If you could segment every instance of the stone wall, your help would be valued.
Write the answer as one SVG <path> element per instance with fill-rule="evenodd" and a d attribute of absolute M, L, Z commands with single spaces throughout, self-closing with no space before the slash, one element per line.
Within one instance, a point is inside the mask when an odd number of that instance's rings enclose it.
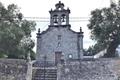
<path fill-rule="evenodd" d="M 56 80 L 120 80 L 117 78 L 120 78 L 120 59 L 118 58 L 110 59 L 112 58 L 101 58 L 99 59 L 85 59 L 80 61 L 76 60 L 68 60 L 64 63 L 66 64 L 59 64 L 57 68 L 58 69 L 57 72 L 57 77 L 58 79 Z M 25 60 L 8 59 L 0 59 L 0 80 L 26 80 L 27 70 L 28 70 L 27 68 L 27 64 Z M 28 76 L 29 78 L 29 75 Z"/>
<path fill-rule="evenodd" d="M 27 80 L 25 79 L 26 77 L 27 69 L 27 65 L 25 60 L 15 59 L 0 59 L 0 80 Z"/>
<path fill-rule="evenodd" d="M 59 77 L 60 79 L 58 80 L 120 80 L 118 79 L 120 75 L 120 59 L 115 59 L 105 58 L 107 59 L 100 58 L 102 59 L 89 60 L 85 60 L 79 61 L 75 60 L 67 61 L 65 65 L 61 65 L 61 66 L 59 65 L 60 70 L 58 71 L 60 71 L 59 75 L 60 73 Z"/>

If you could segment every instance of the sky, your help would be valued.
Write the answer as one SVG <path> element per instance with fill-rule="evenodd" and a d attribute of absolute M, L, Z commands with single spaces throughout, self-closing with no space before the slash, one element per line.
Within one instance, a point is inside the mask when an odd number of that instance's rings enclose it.
<path fill-rule="evenodd" d="M 90 32 L 87 27 L 87 24 L 89 24 L 89 20 L 88 22 L 90 15 L 90 12 L 96 9 L 100 9 L 104 7 L 109 7 L 110 5 L 110 0 L 0 0 L 3 4 L 3 5 L 7 5 L 12 3 L 17 4 L 20 9 L 21 12 L 23 13 L 24 17 L 43 17 L 48 18 L 50 17 L 49 12 L 52 9 L 50 8 L 55 9 L 55 4 L 59 2 L 60 1 L 64 3 L 65 7 L 66 8 L 70 7 L 69 8 L 71 11 L 70 17 L 86 17 L 88 18 L 83 21 L 71 22 L 70 21 L 71 27 L 71 29 L 78 32 L 80 27 L 82 27 L 84 34 L 84 48 L 87 49 L 87 48 L 95 43 L 95 41 L 92 41 L 90 38 Z M 38 27 L 39 29 L 40 27 L 42 31 L 46 30 L 48 28 L 49 22 L 35 22 L 37 23 L 36 30 L 32 34 L 33 36 L 32 37 L 36 42 L 36 35 Z M 117 0 L 113 0 L 116 1 L 117 3 Z"/>

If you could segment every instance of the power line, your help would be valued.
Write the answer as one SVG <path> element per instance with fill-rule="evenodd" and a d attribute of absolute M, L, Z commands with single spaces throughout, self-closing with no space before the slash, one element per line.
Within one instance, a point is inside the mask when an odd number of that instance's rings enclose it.
<path fill-rule="evenodd" d="M 29 19 L 51 19 L 48 17 L 24 17 L 22 18 Z M 91 17 L 89 17 L 70 17 L 70 19 L 87 19 Z"/>
<path fill-rule="evenodd" d="M 70 22 L 83 22 L 88 21 L 90 20 L 70 20 Z M 27 20 L 30 21 L 41 22 L 51 22 L 48 20 L 44 21 L 46 20 Z"/>
<path fill-rule="evenodd" d="M 30 21 L 41 22 L 50 22 L 50 18 L 48 17 L 23 17 L 23 19 L 26 19 Z M 84 22 L 82 21 L 88 21 L 90 17 L 70 17 L 70 22 L 82 22 L 80 21 Z"/>
<path fill-rule="evenodd" d="M 42 22 L 50 22 L 50 18 L 48 17 L 23 17 L 23 21 L 25 19 L 29 21 Z M 91 18 L 89 17 L 70 17 L 70 22 L 80 22 L 87 21 Z M 5 20 L 3 19 L 8 17 L 6 17 L 2 17 L 1 19 Z M 12 18 L 16 18 L 18 17 L 14 17 Z"/>
<path fill-rule="evenodd" d="M 26 18 L 29 19 L 49 19 L 49 17 L 22 17 L 26 19 Z"/>

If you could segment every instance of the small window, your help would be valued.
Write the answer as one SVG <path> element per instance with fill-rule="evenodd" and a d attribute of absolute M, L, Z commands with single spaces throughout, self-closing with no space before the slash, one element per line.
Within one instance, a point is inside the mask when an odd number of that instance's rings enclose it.
<path fill-rule="evenodd" d="M 69 54 L 68 57 L 70 59 L 74 58 L 73 57 L 72 54 Z"/>
<path fill-rule="evenodd" d="M 58 35 L 58 40 L 61 40 L 61 35 Z"/>

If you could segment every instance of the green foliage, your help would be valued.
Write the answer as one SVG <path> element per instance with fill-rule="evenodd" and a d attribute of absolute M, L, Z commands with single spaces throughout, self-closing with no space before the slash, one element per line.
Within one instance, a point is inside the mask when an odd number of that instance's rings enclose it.
<path fill-rule="evenodd" d="M 120 43 L 120 5 L 118 4 L 113 4 L 115 5 L 111 5 L 109 8 L 97 9 L 91 12 L 91 16 L 92 15 L 90 20 L 90 24 L 89 22 L 88 27 L 91 31 L 91 37 L 92 39 L 97 41 L 96 45 L 93 47 L 96 48 L 96 51 L 99 51 L 104 49 L 107 48 L 107 54 L 104 56 L 109 57 L 115 57 L 115 51 L 118 46 Z"/>
<path fill-rule="evenodd" d="M 89 56 L 94 55 L 102 50 L 104 50 L 106 47 L 99 43 L 97 43 L 93 46 L 90 46 L 87 51 L 88 52 L 90 53 L 87 55 L 91 55 Z"/>
<path fill-rule="evenodd" d="M 34 46 L 34 41 L 30 38 L 31 36 L 31 32 L 35 30 L 35 24 L 36 26 L 35 22 L 31 21 L 24 20 L 22 19 L 23 15 L 22 14 L 18 8 L 17 5 L 12 4 L 10 5 L 6 8 L 1 4 L 3 3 L 0 3 L 0 53 L 3 53 L 9 57 L 7 58 L 20 58 L 25 59 L 27 54 L 29 51 L 32 52 L 31 54 L 33 55 L 33 53 L 34 53 L 32 49 Z M 28 41 L 25 40 L 30 40 Z M 24 40 L 24 44 L 23 42 Z"/>
<path fill-rule="evenodd" d="M 5 53 L 0 53 L 0 58 L 6 58 L 8 56 L 4 54 Z"/>

